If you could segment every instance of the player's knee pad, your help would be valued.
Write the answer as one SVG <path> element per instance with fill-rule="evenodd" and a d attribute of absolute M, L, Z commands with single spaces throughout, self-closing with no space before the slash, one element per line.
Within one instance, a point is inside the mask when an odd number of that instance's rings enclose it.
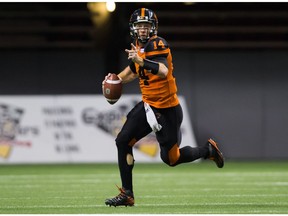
<path fill-rule="evenodd" d="M 125 147 L 125 143 L 121 142 L 120 143 L 117 139 L 116 141 L 116 145 L 118 149 L 124 148 Z"/>
<path fill-rule="evenodd" d="M 115 140 L 116 141 L 116 145 L 119 145 L 119 143 L 127 143 L 128 141 L 128 137 L 125 133 L 121 132 L 117 135 L 117 136 Z"/>
<path fill-rule="evenodd" d="M 134 145 L 134 144 L 138 141 L 134 138 L 131 139 L 125 132 L 120 132 L 117 136 L 115 141 L 116 141 L 117 148 L 122 143 L 129 146 L 133 147 Z"/>

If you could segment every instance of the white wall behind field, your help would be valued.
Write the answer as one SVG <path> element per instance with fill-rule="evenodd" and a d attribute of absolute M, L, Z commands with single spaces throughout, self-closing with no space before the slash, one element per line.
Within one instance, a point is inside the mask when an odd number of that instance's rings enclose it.
<path fill-rule="evenodd" d="M 93 162 L 117 162 L 117 152 L 115 144 L 115 138 L 121 127 L 125 121 L 127 113 L 131 110 L 135 103 L 141 100 L 141 95 L 123 95 L 117 103 L 113 105 L 109 104 L 102 95 L 97 95 L 93 96 L 89 95 L 48 95 L 44 96 L 0 96 L 0 163 L 4 164 L 25 163 L 70 163 Z M 136 162 L 160 162 L 159 151 L 158 144 L 152 132 L 151 134 L 137 143 L 134 149 L 134 154 Z M 189 116 L 184 97 L 180 97 L 184 114 L 184 120 L 182 126 L 183 136 L 182 140 L 183 146 L 186 145 L 196 146 L 196 144 Z"/>

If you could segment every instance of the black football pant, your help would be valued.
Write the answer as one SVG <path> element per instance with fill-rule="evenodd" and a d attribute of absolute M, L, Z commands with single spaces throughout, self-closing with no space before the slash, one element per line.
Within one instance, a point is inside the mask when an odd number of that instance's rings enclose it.
<path fill-rule="evenodd" d="M 181 141 L 181 132 L 180 128 L 183 118 L 182 106 L 180 104 L 174 107 L 159 109 L 151 106 L 154 112 L 158 122 L 163 128 L 155 134 L 160 146 L 160 155 L 162 160 L 169 166 L 175 166 L 182 163 L 193 161 L 202 157 L 206 157 L 208 153 L 208 147 L 200 147 L 194 148 L 187 146 L 179 148 Z M 141 101 L 128 113 L 126 121 L 116 139 L 116 143 L 118 152 L 118 162 L 122 184 L 123 188 L 133 191 L 132 178 L 132 170 L 134 165 L 134 161 L 132 147 L 137 141 L 149 134 L 152 130 L 147 121 L 143 101 Z"/>

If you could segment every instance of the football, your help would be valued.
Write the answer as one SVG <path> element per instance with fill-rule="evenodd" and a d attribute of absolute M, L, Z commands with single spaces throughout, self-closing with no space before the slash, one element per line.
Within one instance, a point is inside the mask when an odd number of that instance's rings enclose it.
<path fill-rule="evenodd" d="M 111 74 L 105 82 L 104 81 L 103 88 L 103 94 L 107 101 L 111 104 L 113 104 L 117 102 L 121 96 L 122 94 L 122 83 L 118 76 L 115 74 Z"/>

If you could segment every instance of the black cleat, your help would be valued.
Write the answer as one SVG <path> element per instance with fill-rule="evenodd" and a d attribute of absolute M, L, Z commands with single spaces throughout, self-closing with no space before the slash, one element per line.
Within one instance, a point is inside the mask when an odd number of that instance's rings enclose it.
<path fill-rule="evenodd" d="M 115 206 L 134 206 L 134 198 L 133 193 L 129 190 L 125 190 L 124 188 L 120 188 L 117 186 L 120 192 L 120 194 L 113 198 L 107 199 L 105 200 L 105 204 L 111 206 L 117 207 Z"/>
<path fill-rule="evenodd" d="M 224 158 L 222 153 L 219 149 L 216 142 L 210 138 L 207 143 L 209 148 L 209 154 L 208 159 L 213 160 L 216 164 L 218 168 L 222 168 L 224 165 Z"/>

